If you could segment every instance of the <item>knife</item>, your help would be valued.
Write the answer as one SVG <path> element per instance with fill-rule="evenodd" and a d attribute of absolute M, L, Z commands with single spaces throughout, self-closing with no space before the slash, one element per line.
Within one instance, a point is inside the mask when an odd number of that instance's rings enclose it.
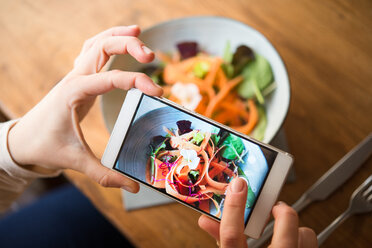
<path fill-rule="evenodd" d="M 308 189 L 292 206 L 297 212 L 299 212 L 311 203 L 315 201 L 320 201 L 324 200 L 328 197 L 338 188 L 342 185 L 356 172 L 372 153 L 372 132 L 366 138 L 351 150 L 343 157 Z M 264 244 L 273 234 L 274 221 L 271 221 L 266 227 L 259 240 L 248 239 L 248 248 L 257 248 Z"/>

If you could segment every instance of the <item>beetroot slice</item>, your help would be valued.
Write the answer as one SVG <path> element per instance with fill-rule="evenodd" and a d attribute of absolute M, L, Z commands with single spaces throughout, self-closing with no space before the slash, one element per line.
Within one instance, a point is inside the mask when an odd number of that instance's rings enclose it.
<path fill-rule="evenodd" d="M 198 47 L 198 43 L 192 41 L 188 41 L 186 42 L 182 42 L 177 44 L 177 47 L 182 59 L 186 59 L 191 57 L 196 56 L 199 51 Z"/>

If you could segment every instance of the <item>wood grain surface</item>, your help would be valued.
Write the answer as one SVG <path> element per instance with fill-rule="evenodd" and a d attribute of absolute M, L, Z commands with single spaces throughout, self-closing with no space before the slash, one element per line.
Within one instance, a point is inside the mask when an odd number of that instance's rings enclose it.
<path fill-rule="evenodd" d="M 277 49 L 286 64 L 291 82 L 291 103 L 289 113 L 284 125 L 292 154 L 296 157 L 295 167 L 297 175 L 297 181 L 285 186 L 280 199 L 292 203 L 315 181 L 349 150 L 372 131 L 372 4 L 369 0 L 351 1 L 344 0 L 326 1 L 299 1 L 291 0 L 249 1 L 188 0 L 182 1 L 164 0 L 148 1 L 144 0 L 82 1 L 16 0 L 12 1 L 0 0 L 0 103 L 11 117 L 20 117 L 34 106 L 72 67 L 73 62 L 85 40 L 97 33 L 112 26 L 138 24 L 143 28 L 174 18 L 197 15 L 215 15 L 231 17 L 247 24 L 263 33 Z M 214 247 L 216 242 L 197 226 L 198 213 L 178 204 L 156 207 L 130 212 L 123 211 L 119 189 L 104 189 L 78 172 L 66 171 L 67 177 L 86 194 L 98 209 L 138 247 Z M 372 173 L 372 158 L 344 185 L 326 201 L 313 204 L 300 213 L 300 224 L 313 228 L 318 233 L 324 228 L 347 207 L 350 195 L 357 186 Z M 372 219 L 371 214 L 352 217 L 332 234 L 322 247 L 370 247 L 372 240 Z M 109 136 L 104 126 L 99 107 L 96 103 L 83 123 L 83 130 L 92 149 L 98 156 L 102 155 Z"/>

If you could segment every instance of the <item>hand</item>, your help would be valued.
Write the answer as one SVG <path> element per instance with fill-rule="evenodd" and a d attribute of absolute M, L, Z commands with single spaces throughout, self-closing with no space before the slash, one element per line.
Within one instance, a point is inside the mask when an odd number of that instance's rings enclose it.
<path fill-rule="evenodd" d="M 115 88 L 126 90 L 135 87 L 147 94 L 160 96 L 163 90 L 154 83 L 149 77 L 142 73 L 128 72 L 116 70 L 105 72 L 100 71 L 111 55 L 128 53 L 141 63 L 146 63 L 154 60 L 154 53 L 137 38 L 140 32 L 138 26 L 130 26 L 128 27 L 115 27 L 101 33 L 86 41 L 79 56 L 75 61 L 73 70 L 69 73 L 30 111 L 24 116 L 19 121 L 10 131 L 8 141 L 9 149 L 14 161 L 26 168 L 42 172 L 68 168 L 82 172 L 103 186 L 114 187 L 122 187 L 132 192 L 137 192 L 139 187 L 137 183 L 101 165 L 100 160 L 96 158 L 86 142 L 79 124 L 83 119 L 93 104 L 96 96 L 107 92 Z"/>
<path fill-rule="evenodd" d="M 245 182 L 243 179 L 237 178 L 229 185 L 225 202 L 221 224 L 203 215 L 199 219 L 199 226 L 206 231 L 219 242 L 220 247 L 227 248 L 233 247 L 237 248 L 242 247 L 247 247 L 246 237 L 244 235 L 244 214 L 247 191 L 247 187 Z M 282 202 L 280 202 L 273 208 L 272 212 L 275 219 L 274 232 L 270 248 L 293 248 L 297 247 L 302 248 L 311 248 L 318 247 L 316 235 L 312 229 L 305 227 L 298 227 L 298 217 L 295 210 Z"/>
<path fill-rule="evenodd" d="M 220 223 L 204 215 L 199 218 L 199 226 L 210 234 L 214 238 L 216 239 L 220 247 L 227 248 L 238 248 L 247 247 L 246 237 L 244 234 L 245 225 L 244 220 L 244 215 L 246 203 L 247 195 L 247 185 L 245 180 L 240 178 L 236 178 L 228 186 L 226 198 L 224 202 L 224 206 L 222 218 Z"/>

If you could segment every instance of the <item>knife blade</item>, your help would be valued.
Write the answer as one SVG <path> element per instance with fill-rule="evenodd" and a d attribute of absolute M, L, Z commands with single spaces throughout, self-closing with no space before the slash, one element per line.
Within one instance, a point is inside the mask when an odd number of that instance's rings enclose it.
<path fill-rule="evenodd" d="M 372 132 L 367 137 L 345 155 L 333 166 L 310 187 L 292 206 L 297 212 L 299 212 L 311 203 L 315 201 L 322 201 L 329 197 L 333 192 L 347 181 L 361 166 L 372 154 Z M 273 231 L 274 221 L 271 221 L 266 227 L 259 240 L 248 239 L 248 248 L 257 248 L 264 244 L 272 235 Z"/>

